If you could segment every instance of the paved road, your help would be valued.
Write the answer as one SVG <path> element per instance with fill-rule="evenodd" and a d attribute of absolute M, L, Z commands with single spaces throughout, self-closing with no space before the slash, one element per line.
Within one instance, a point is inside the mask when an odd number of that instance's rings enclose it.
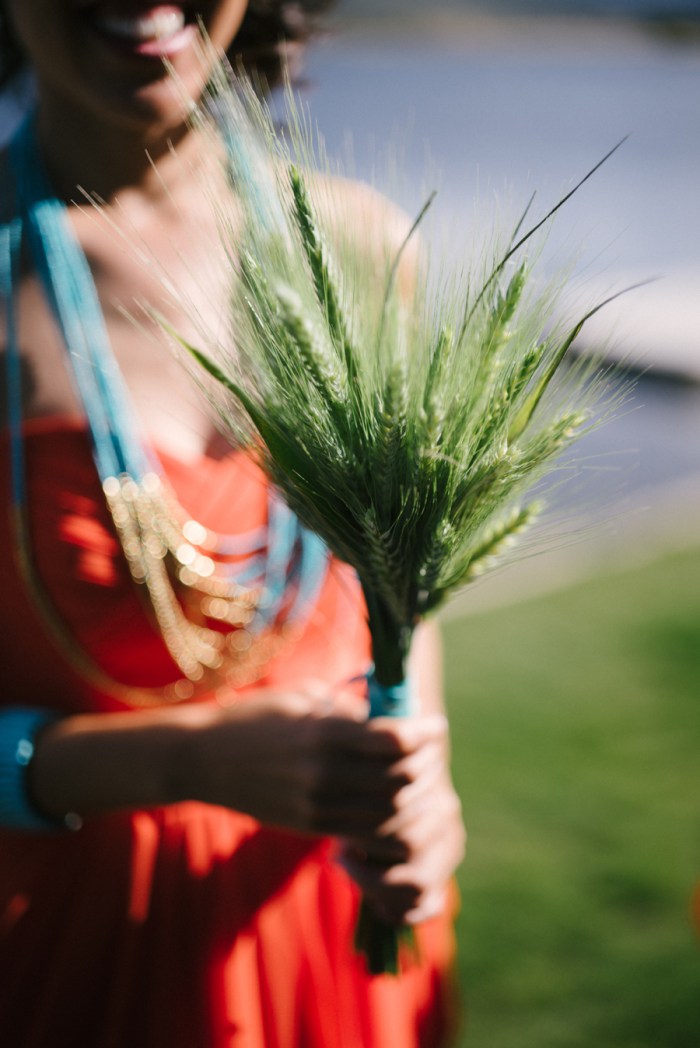
<path fill-rule="evenodd" d="M 546 260 L 552 266 L 584 243 L 580 268 L 592 296 L 657 275 L 663 278 L 651 287 L 618 301 L 590 330 L 597 340 L 615 329 L 618 345 L 644 362 L 700 376 L 700 47 L 672 46 L 634 27 L 598 22 L 529 21 L 484 28 L 479 21 L 473 37 L 447 31 L 441 40 L 415 40 L 385 22 L 380 35 L 339 36 L 312 52 L 308 72 L 314 85 L 309 103 L 333 153 L 351 133 L 360 171 L 374 144 L 399 136 L 407 140 L 403 161 L 410 185 L 421 187 L 428 147 L 443 178 L 435 212 L 450 232 L 451 248 L 456 257 L 469 249 L 480 214 L 491 209 L 494 194 L 524 202 L 534 188 L 544 209 L 627 133 L 631 136 L 624 146 L 559 216 Z M 415 211 L 421 194 L 413 189 L 401 201 Z M 477 196 L 485 205 L 474 208 Z"/>

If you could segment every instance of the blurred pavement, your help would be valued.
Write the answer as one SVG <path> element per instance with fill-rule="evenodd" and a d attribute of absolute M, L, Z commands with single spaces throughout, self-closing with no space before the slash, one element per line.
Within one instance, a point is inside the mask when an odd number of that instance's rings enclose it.
<path fill-rule="evenodd" d="M 403 143 L 402 165 L 413 188 L 401 202 L 414 212 L 422 200 L 415 187 L 439 185 L 435 221 L 450 230 L 450 249 L 456 259 L 467 254 L 481 214 L 492 215 L 494 197 L 512 201 L 512 214 L 537 190 L 533 216 L 544 212 L 626 134 L 630 139 L 558 215 L 545 259 L 553 270 L 584 245 L 578 268 L 589 301 L 649 278 L 658 278 L 650 286 L 621 298 L 589 325 L 585 337 L 596 343 L 615 335 L 608 352 L 630 357 L 639 365 L 700 378 L 700 43 L 673 44 L 630 22 L 571 18 L 494 19 L 446 14 L 413 22 L 398 17 L 356 22 L 310 51 L 307 72 L 311 85 L 308 102 L 333 155 L 351 135 L 361 176 L 387 141 Z M 426 154 L 432 158 L 438 177 L 426 177 Z"/>

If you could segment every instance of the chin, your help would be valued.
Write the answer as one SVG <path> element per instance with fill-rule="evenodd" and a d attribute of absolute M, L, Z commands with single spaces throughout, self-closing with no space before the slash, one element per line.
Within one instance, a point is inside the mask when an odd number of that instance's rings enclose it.
<path fill-rule="evenodd" d="M 103 76 L 98 90 L 82 93 L 75 101 L 83 108 L 99 119 L 106 131 L 110 126 L 142 134 L 145 138 L 159 136 L 165 131 L 185 127 L 187 116 L 187 99 L 198 100 L 206 83 L 208 71 L 202 64 L 198 53 L 193 53 L 173 64 L 174 77 L 161 68 L 158 76 L 127 78 Z"/>

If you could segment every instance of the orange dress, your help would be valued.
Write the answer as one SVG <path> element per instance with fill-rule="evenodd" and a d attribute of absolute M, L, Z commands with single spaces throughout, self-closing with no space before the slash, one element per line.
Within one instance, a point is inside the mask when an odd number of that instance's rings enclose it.
<path fill-rule="evenodd" d="M 236 812 L 192 802 L 93 818 L 77 833 L 0 833 L 0 1040 L 14 1048 L 416 1048 L 436 1048 L 445 1043 L 451 1010 L 450 969 L 453 942 L 449 918 L 426 922 L 419 931 L 421 960 L 400 977 L 368 977 L 351 947 L 358 902 L 357 890 L 333 860 L 334 844 L 270 829 Z M 83 424 L 53 419 L 29 423 L 25 443 L 32 555 L 44 589 L 79 643 L 111 675 L 126 683 L 156 688 L 176 678 L 176 672 L 130 578 L 106 510 Z M 13 537 L 7 512 L 0 519 L 0 542 L 6 552 L 0 606 L 0 653 L 3 681 L 0 704 L 54 708 L 62 714 L 125 709 L 120 700 L 89 685 L 53 642 L 11 554 Z M 334 564 L 318 604 L 295 649 L 278 654 L 259 684 L 292 683 L 309 676 L 339 683 L 364 671 L 369 646 L 360 593 L 349 572 Z M 164 456 L 163 466 L 181 502 L 205 524 L 222 532 L 245 531 L 264 520 L 267 490 L 256 468 L 239 453 L 204 459 L 194 469 Z M 0 481 L 9 491 L 7 439 L 0 450 Z"/>

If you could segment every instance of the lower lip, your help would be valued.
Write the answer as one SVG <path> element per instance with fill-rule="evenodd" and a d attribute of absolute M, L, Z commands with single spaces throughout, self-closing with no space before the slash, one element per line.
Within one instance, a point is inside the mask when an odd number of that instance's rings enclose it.
<path fill-rule="evenodd" d="M 111 47 L 122 53 L 145 58 L 167 59 L 172 58 L 192 45 L 197 37 L 198 33 L 197 28 L 194 24 L 187 24 L 171 36 L 144 40 L 131 38 L 110 32 L 94 21 L 91 24 L 94 31 L 104 41 L 109 43 Z"/>

